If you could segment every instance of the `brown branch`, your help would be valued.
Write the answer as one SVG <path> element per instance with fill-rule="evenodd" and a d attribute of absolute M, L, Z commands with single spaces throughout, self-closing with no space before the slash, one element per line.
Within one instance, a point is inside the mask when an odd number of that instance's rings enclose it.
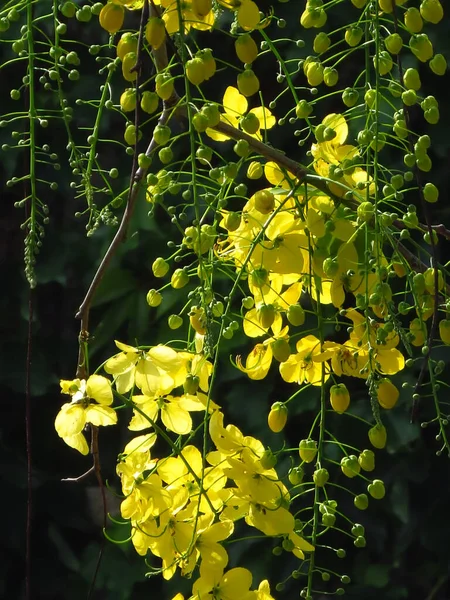
<path fill-rule="evenodd" d="M 444 224 L 439 224 L 437 225 L 431 225 L 431 229 L 441 236 L 448 240 L 450 240 L 450 230 L 445 227 Z M 423 231 L 427 231 L 427 226 L 422 224 L 420 224 L 420 228 L 421 227 Z"/>
<path fill-rule="evenodd" d="M 99 266 L 90 285 L 85 297 L 76 315 L 81 321 L 81 327 L 82 331 L 88 331 L 88 320 L 90 307 L 93 297 L 106 269 L 120 244 L 124 239 L 133 213 L 135 204 L 140 187 L 140 184 L 146 173 L 147 169 L 139 168 L 136 172 L 134 178 L 134 182 L 118 229 Z M 157 124 L 163 125 L 168 121 L 170 114 L 170 108 L 165 107 Z M 157 144 L 153 138 L 152 138 L 146 151 L 146 156 L 150 156 Z"/>
<path fill-rule="evenodd" d="M 281 167 L 289 171 L 301 181 L 305 178 L 307 174 L 306 170 L 299 165 L 299 163 L 289 158 L 284 154 L 278 150 L 260 141 L 248 134 L 224 122 L 219 122 L 219 124 L 212 128 L 216 131 L 225 135 L 235 140 L 245 140 L 252 149 L 266 158 L 275 162 Z"/>

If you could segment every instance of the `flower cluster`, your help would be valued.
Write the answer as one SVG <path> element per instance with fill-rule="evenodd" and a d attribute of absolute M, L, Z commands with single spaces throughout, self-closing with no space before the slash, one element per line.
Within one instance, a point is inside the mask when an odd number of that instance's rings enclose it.
<path fill-rule="evenodd" d="M 293 541 L 296 555 L 303 558 L 303 550 L 312 551 L 313 547 L 295 531 L 295 519 L 289 511 L 290 496 L 274 469 L 264 463 L 265 448 L 259 440 L 242 434 L 236 426 L 223 426 L 223 414 L 207 394 L 212 366 L 203 356 L 174 350 L 165 346 L 158 346 L 144 352 L 116 341 L 122 352 L 105 362 L 105 370 L 114 376 L 116 388 L 121 395 L 138 386 L 144 394 L 132 396 L 134 412 L 128 428 L 133 431 L 150 430 L 130 440 L 126 446 L 117 467 L 125 497 L 121 506 L 122 517 L 131 521 L 132 541 L 137 552 L 144 556 L 149 552 L 160 559 L 163 578 L 170 579 L 178 568 L 187 576 L 200 563 L 200 578 L 193 586 L 194 595 L 209 582 L 222 580 L 228 561 L 228 554 L 221 543 L 233 533 L 235 520 L 242 519 L 267 535 L 288 537 Z M 195 445 L 186 444 L 179 452 L 167 457 L 153 458 L 151 452 L 161 430 L 157 425 L 159 413 L 165 429 L 182 436 L 192 433 L 191 411 L 209 410 L 209 433 L 215 448 L 204 459 Z M 182 385 L 185 391 L 180 395 L 173 395 L 174 390 Z"/>
<path fill-rule="evenodd" d="M 390 309 L 393 295 L 387 276 L 396 276 L 395 263 L 386 258 L 381 248 L 374 245 L 369 257 L 361 251 L 365 246 L 365 228 L 361 226 L 368 220 L 359 206 L 368 211 L 370 202 L 357 201 L 362 188 L 369 197 L 374 193 L 374 183 L 369 180 L 365 170 L 355 165 L 359 157 L 358 147 L 345 144 L 348 134 L 348 127 L 342 115 L 332 114 L 323 120 L 327 140 L 312 145 L 313 166 L 318 173 L 329 180 L 329 193 L 358 203 L 352 211 L 312 187 L 298 186 L 294 177 L 269 161 L 264 166 L 264 176 L 271 186 L 255 192 L 237 214 L 224 211 L 220 226 L 227 230 L 227 236 L 218 249 L 219 259 L 233 262 L 237 270 L 247 275 L 250 295 L 244 303 L 250 307 L 243 315 L 244 334 L 251 338 L 266 337 L 247 356 L 244 364 L 239 356 L 236 365 L 252 379 L 263 379 L 267 374 L 274 357 L 278 362 L 281 376 L 285 381 L 320 386 L 332 375 L 364 378 L 392 375 L 402 370 L 405 364 L 404 356 L 397 347 L 400 340 Z M 296 352 L 292 353 L 289 344 L 289 328 L 304 325 L 306 303 L 331 305 L 341 310 L 341 315 L 353 323 L 349 339 L 343 342 L 321 341 L 311 333 L 296 341 Z M 343 310 L 350 294 L 360 309 Z M 370 309 L 372 315 L 364 314 L 364 309 Z M 427 295 L 425 283 L 422 292 Z"/>

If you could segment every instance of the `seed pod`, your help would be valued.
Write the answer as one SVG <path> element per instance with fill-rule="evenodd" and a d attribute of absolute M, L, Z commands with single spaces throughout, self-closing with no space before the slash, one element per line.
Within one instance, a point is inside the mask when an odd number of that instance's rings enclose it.
<path fill-rule="evenodd" d="M 134 52 L 128 52 L 122 60 L 122 72 L 123 78 L 127 81 L 135 81 L 137 77 L 137 71 L 130 71 L 136 64 L 137 58 L 137 54 Z"/>
<path fill-rule="evenodd" d="M 258 54 L 258 48 L 255 42 L 249 33 L 244 33 L 238 37 L 235 41 L 235 47 L 236 53 L 238 57 L 243 63 L 248 64 L 252 63 L 257 58 Z"/>
<path fill-rule="evenodd" d="M 382 499 L 385 495 L 385 487 L 383 481 L 376 479 L 370 484 L 369 484 L 367 489 L 369 494 L 375 499 Z"/>
<path fill-rule="evenodd" d="M 387 433 L 385 427 L 382 425 L 377 424 L 369 430 L 368 434 L 370 442 L 371 442 L 372 446 L 378 449 L 382 449 L 386 446 L 387 438 Z"/>
<path fill-rule="evenodd" d="M 126 55 L 130 52 L 137 52 L 138 42 L 137 37 L 133 34 L 129 32 L 125 32 L 121 37 L 117 45 L 116 52 L 118 57 L 122 62 Z"/>
<path fill-rule="evenodd" d="M 383 378 L 379 380 L 377 388 L 377 399 L 381 407 L 388 409 L 392 409 L 396 404 L 398 400 L 399 396 L 399 391 L 393 383 L 387 378 Z"/>
<path fill-rule="evenodd" d="M 373 451 L 368 449 L 364 449 L 361 453 L 358 458 L 359 465 L 364 471 L 369 472 L 373 471 L 375 467 L 375 456 Z"/>
<path fill-rule="evenodd" d="M 305 320 L 305 313 L 303 308 L 299 303 L 294 305 L 290 305 L 287 312 L 287 318 L 290 324 L 294 326 L 300 326 L 304 324 Z"/>
<path fill-rule="evenodd" d="M 111 34 L 115 33 L 121 29 L 123 25 L 125 14 L 125 9 L 120 5 L 113 2 L 108 2 L 101 10 L 99 16 L 99 23 L 101 27 Z"/>
<path fill-rule="evenodd" d="M 159 257 L 154 260 L 154 261 L 152 265 L 152 271 L 154 276 L 158 278 L 161 278 L 165 276 L 169 270 L 169 264 L 164 258 L 160 257 Z"/>
<path fill-rule="evenodd" d="M 120 101 L 120 105 L 123 112 L 130 112 L 135 110 L 136 106 L 136 90 L 133 88 L 128 88 L 121 94 Z"/>
<path fill-rule="evenodd" d="M 319 487 L 324 487 L 328 481 L 329 477 L 329 473 L 327 469 L 323 468 L 320 468 L 315 471 L 313 475 L 313 480 L 316 486 Z"/>
<path fill-rule="evenodd" d="M 344 383 L 333 385 L 330 389 L 330 402 L 332 407 L 338 414 L 342 414 L 348 409 L 350 402 L 350 395 L 348 389 Z"/>
<path fill-rule="evenodd" d="M 189 81 L 194 85 L 200 85 L 205 79 L 205 70 L 203 61 L 199 58 L 194 58 L 187 61 L 186 66 L 186 75 Z"/>
<path fill-rule="evenodd" d="M 172 76 L 168 73 L 159 73 L 155 79 L 156 88 L 156 92 L 162 100 L 168 100 L 171 96 L 174 90 L 174 82 Z"/>
<path fill-rule="evenodd" d="M 171 280 L 171 286 L 175 289 L 181 289 L 186 286 L 189 282 L 189 276 L 184 269 L 176 269 L 172 275 Z"/>
<path fill-rule="evenodd" d="M 147 23 L 145 30 L 145 37 L 147 41 L 153 50 L 157 50 L 163 43 L 165 39 L 165 24 L 162 18 L 156 16 L 152 16 Z"/>
<path fill-rule="evenodd" d="M 264 214 L 268 214 L 272 212 L 275 206 L 275 197 L 273 193 L 269 190 L 260 190 L 255 193 L 253 197 L 255 209 Z"/>
<path fill-rule="evenodd" d="M 274 322 L 276 314 L 274 306 L 271 304 L 263 305 L 259 308 L 257 312 L 259 321 L 261 325 L 264 329 L 268 329 Z"/>
<path fill-rule="evenodd" d="M 307 463 L 311 463 L 315 459 L 317 452 L 317 444 L 315 440 L 309 439 L 302 439 L 299 444 L 299 453 L 300 457 L 303 461 Z"/>
<path fill-rule="evenodd" d="M 284 403 L 276 402 L 272 406 L 268 416 L 268 425 L 271 430 L 276 433 L 281 432 L 284 428 L 287 422 L 288 410 Z"/>
<path fill-rule="evenodd" d="M 255 74 L 251 69 L 247 69 L 238 75 L 237 80 L 237 85 L 240 93 L 247 97 L 251 96 L 258 92 L 260 88 L 260 84 L 259 80 Z"/>

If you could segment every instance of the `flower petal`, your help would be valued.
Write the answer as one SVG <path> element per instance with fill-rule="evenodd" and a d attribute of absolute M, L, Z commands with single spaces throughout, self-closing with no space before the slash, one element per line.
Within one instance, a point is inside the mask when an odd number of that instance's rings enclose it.
<path fill-rule="evenodd" d="M 223 99 L 223 104 L 225 112 L 232 116 L 241 116 L 245 114 L 247 110 L 248 106 L 247 99 L 243 95 L 239 93 L 238 89 L 232 86 L 228 86 L 225 92 Z"/>
<path fill-rule="evenodd" d="M 74 404 L 68 403 L 63 405 L 55 420 L 55 429 L 60 437 L 64 438 L 76 435 L 82 431 L 86 423 L 85 409 L 79 404 Z"/>
<path fill-rule="evenodd" d="M 112 425 L 117 423 L 117 414 L 115 410 L 107 406 L 90 404 L 85 410 L 86 416 L 86 422 L 91 423 L 96 426 L 103 426 Z"/>
<path fill-rule="evenodd" d="M 89 377 L 86 384 L 86 389 L 87 395 L 91 398 L 95 400 L 100 404 L 110 406 L 108 405 L 112 404 L 113 398 L 110 381 L 106 378 L 102 376 L 94 374 Z"/>
<path fill-rule="evenodd" d="M 79 433 L 72 436 L 67 436 L 63 437 L 64 442 L 69 446 L 79 451 L 81 454 L 86 455 L 89 453 L 89 448 L 85 437 L 83 433 Z"/>
<path fill-rule="evenodd" d="M 260 129 L 266 129 L 264 130 L 270 129 L 276 125 L 276 118 L 272 114 L 270 110 L 265 107 L 260 106 L 252 109 L 249 112 L 256 115 L 260 123 Z"/>
<path fill-rule="evenodd" d="M 161 419 L 165 426 L 171 431 L 180 435 L 187 435 L 192 429 L 192 420 L 189 413 L 185 410 L 176 402 L 168 402 L 161 410 Z"/>

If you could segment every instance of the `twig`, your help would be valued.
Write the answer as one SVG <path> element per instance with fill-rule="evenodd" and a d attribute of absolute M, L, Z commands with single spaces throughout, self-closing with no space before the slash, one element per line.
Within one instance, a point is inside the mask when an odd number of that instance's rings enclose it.
<path fill-rule="evenodd" d="M 448 240 L 450 240 L 450 230 L 446 228 L 443 224 L 439 224 L 437 225 L 431 225 L 431 229 L 443 237 Z M 425 232 L 426 228 L 426 225 L 421 224 L 420 226 Z"/>
<path fill-rule="evenodd" d="M 28 312 L 28 324 L 26 365 L 25 388 L 25 428 L 26 444 L 27 466 L 27 498 L 26 521 L 26 554 L 25 561 L 26 565 L 25 572 L 25 594 L 26 600 L 31 600 L 31 543 L 32 521 L 33 494 L 32 483 L 32 449 L 31 426 L 31 371 L 32 349 L 32 338 L 33 304 L 34 296 L 31 287 L 29 291 Z"/>
<path fill-rule="evenodd" d="M 431 590 L 426 599 L 427 600 L 432 600 L 434 599 L 441 588 L 445 583 L 448 580 L 449 576 L 448 574 L 443 574 L 438 580 Z"/>
<path fill-rule="evenodd" d="M 219 122 L 219 124 L 212 128 L 216 131 L 225 135 L 235 140 L 246 140 L 251 148 L 266 158 L 273 161 L 290 172 L 301 181 L 305 178 L 307 174 L 306 170 L 299 165 L 299 163 L 289 158 L 284 154 L 278 150 L 260 141 L 248 134 L 224 122 Z"/>
<path fill-rule="evenodd" d="M 121 243 L 125 237 L 134 209 L 141 183 L 148 169 L 139 167 L 132 177 L 126 205 L 119 227 L 98 268 L 76 315 L 81 321 L 81 332 L 85 336 L 89 329 L 89 312 L 93 297 L 102 279 L 106 269 Z M 172 108 L 178 103 L 179 97 L 175 91 L 168 100 L 164 102 L 163 110 L 157 124 L 162 125 L 166 124 L 169 119 Z M 168 58 L 165 43 L 157 50 L 153 51 L 153 55 L 158 72 L 165 69 L 168 63 Z M 146 156 L 150 156 L 157 144 L 152 136 L 152 138 L 145 153 Z M 79 365 L 84 362 L 79 360 Z M 150 15 L 152 10 L 150 6 Z"/>

